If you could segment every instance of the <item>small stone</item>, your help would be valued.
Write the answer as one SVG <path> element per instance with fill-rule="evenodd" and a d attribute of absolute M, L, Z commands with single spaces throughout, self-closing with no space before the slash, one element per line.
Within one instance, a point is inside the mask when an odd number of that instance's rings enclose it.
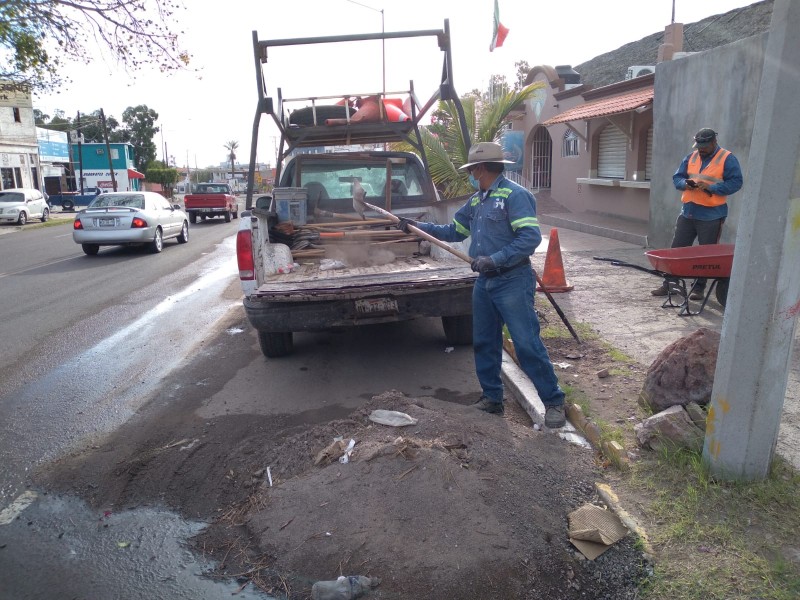
<path fill-rule="evenodd" d="M 603 369 L 599 370 L 596 374 L 598 378 L 606 378 L 610 375 L 608 367 Z"/>

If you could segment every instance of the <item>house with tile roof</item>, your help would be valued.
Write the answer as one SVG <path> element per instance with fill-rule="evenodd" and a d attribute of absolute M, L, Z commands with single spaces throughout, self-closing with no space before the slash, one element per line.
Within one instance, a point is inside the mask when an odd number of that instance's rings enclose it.
<path fill-rule="evenodd" d="M 539 65 L 530 70 L 525 84 L 541 82 L 544 86 L 522 109 L 510 130 L 524 140 L 519 180 L 532 189 L 537 197 L 541 222 L 566 226 L 657 247 L 669 244 L 680 197 L 672 185 L 671 176 L 691 147 L 691 136 L 701 127 L 709 126 L 720 132 L 719 143 L 735 153 L 745 169 L 765 44 L 772 11 L 772 0 L 766 0 L 691 24 L 671 23 L 663 31 L 572 67 Z M 734 235 L 736 211 L 732 208 L 724 236 Z M 610 220 L 623 226 L 605 227 Z"/>

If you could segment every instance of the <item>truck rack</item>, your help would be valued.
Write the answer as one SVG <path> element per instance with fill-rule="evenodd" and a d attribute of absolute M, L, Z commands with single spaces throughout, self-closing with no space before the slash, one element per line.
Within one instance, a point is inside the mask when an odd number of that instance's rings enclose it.
<path fill-rule="evenodd" d="M 283 161 L 297 149 L 305 147 L 362 145 L 398 142 L 407 142 L 418 152 L 426 170 L 428 165 L 419 128 L 420 119 L 439 101 L 453 101 L 461 118 L 463 139 L 470 140 L 462 105 L 452 82 L 452 58 L 450 40 L 449 20 L 445 19 L 443 29 L 389 32 L 285 39 L 259 40 L 256 30 L 252 32 L 258 97 L 253 126 L 247 191 L 246 208 L 252 210 L 259 126 L 263 113 L 271 116 L 281 135 L 276 164 L 276 181 L 280 179 Z M 284 99 L 280 88 L 277 89 L 277 103 L 267 93 L 263 64 L 267 62 L 269 47 L 410 38 L 415 37 L 436 37 L 440 51 L 444 52 L 441 85 L 424 105 L 419 102 L 411 81 L 408 90 L 399 92 L 373 92 L 365 94 L 347 94 L 302 98 Z M 349 122 L 350 115 L 345 111 L 345 124 L 328 125 L 317 114 L 320 100 L 346 100 L 351 98 L 377 96 L 382 118 L 376 121 Z M 402 121 L 389 121 L 383 106 L 386 99 L 397 95 L 410 97 L 411 110 L 410 119 Z M 300 125 L 291 123 L 290 106 L 310 105 L 313 118 L 310 124 Z"/>

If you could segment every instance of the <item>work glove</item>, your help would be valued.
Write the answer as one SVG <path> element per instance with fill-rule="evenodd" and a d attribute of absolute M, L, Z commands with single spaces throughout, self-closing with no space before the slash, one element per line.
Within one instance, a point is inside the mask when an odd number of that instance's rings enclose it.
<path fill-rule="evenodd" d="M 400 217 L 399 221 L 396 225 L 397 228 L 405 233 L 413 233 L 409 230 L 409 226 L 416 226 L 418 225 L 416 221 L 402 217 Z"/>
<path fill-rule="evenodd" d="M 497 268 L 492 258 L 487 256 L 479 256 L 471 261 L 471 265 L 472 271 L 482 274 L 493 271 Z"/>

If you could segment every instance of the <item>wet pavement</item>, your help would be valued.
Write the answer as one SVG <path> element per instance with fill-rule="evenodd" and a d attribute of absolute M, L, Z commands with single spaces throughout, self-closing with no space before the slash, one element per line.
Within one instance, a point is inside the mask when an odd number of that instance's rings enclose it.
<path fill-rule="evenodd" d="M 31 600 L 65 598 L 76 600 L 154 598 L 177 600 L 217 600 L 221 598 L 270 598 L 250 588 L 241 589 L 236 580 L 216 581 L 204 576 L 213 568 L 213 563 L 187 549 L 186 541 L 205 527 L 205 523 L 188 521 L 168 511 L 147 507 L 119 512 L 90 510 L 81 500 L 67 497 L 39 496 L 20 517 L 4 527 L 0 541 L 0 597 Z"/>

